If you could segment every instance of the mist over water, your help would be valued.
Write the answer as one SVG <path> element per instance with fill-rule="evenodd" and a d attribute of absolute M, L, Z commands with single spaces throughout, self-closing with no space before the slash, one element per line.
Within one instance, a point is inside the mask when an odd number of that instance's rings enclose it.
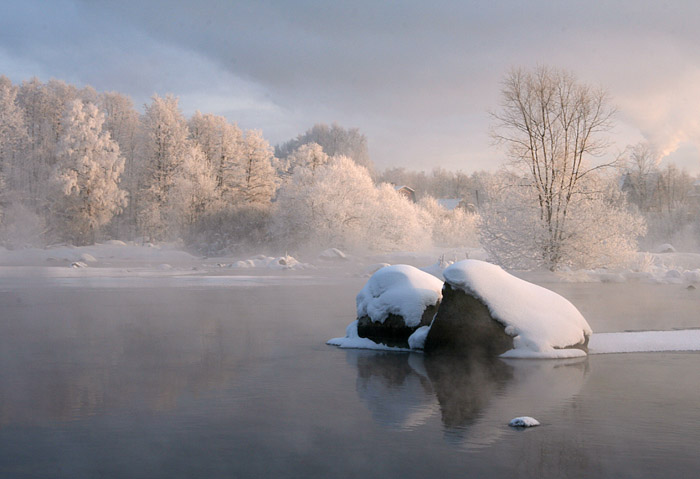
<path fill-rule="evenodd" d="M 341 350 L 323 344 L 329 338 L 338 335 L 355 316 L 354 297 L 366 278 L 316 272 L 301 274 L 289 271 L 251 282 L 236 281 L 234 276 L 188 275 L 185 287 L 171 287 L 180 280 L 155 276 L 129 287 L 98 276 L 65 282 L 52 278 L 18 281 L 4 276 L 0 296 L 0 475 L 7 477 L 324 477 L 455 475 L 537 477 L 587 476 L 688 477 L 700 464 L 693 446 L 698 443 L 700 356 L 696 352 L 592 356 L 582 361 L 502 361 L 478 364 L 408 353 Z M 571 299 L 587 317 L 595 331 L 692 327 L 697 296 L 678 285 L 549 285 Z M 534 415 L 543 425 L 523 432 L 507 427 L 508 420 L 521 415 Z"/>

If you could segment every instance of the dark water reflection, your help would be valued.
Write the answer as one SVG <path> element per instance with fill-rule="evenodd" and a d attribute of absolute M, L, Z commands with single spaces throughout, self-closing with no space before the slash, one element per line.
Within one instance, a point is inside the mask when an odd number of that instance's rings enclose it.
<path fill-rule="evenodd" d="M 407 354 L 341 350 L 323 343 L 342 332 L 354 313 L 354 296 L 365 280 L 361 278 L 332 282 L 310 280 L 304 284 L 276 284 L 247 288 L 202 284 L 202 288 L 107 288 L 95 277 L 90 284 L 58 288 L 33 280 L 20 288 L 5 282 L 0 287 L 0 478 L 377 477 L 695 477 L 700 469 L 700 354 L 690 353 L 593 356 L 582 361 L 497 361 L 485 364 Z M 528 414 L 541 420 L 543 426 L 519 432 L 506 426 L 510 418 Z M 590 309 L 607 294 L 604 288 L 586 291 L 583 307 Z M 618 329 L 635 329 L 633 317 Z M 684 322 L 691 323 L 692 312 L 685 311 Z"/>
<path fill-rule="evenodd" d="M 430 356 L 419 354 L 398 354 L 363 351 L 347 351 L 348 362 L 356 366 L 358 371 L 357 388 L 358 395 L 367 405 L 376 421 L 384 425 L 400 429 L 413 429 L 423 425 L 432 415 L 440 415 L 447 441 L 462 444 L 469 449 L 493 443 L 507 431 L 503 426 L 513 417 L 524 415 L 546 414 L 548 410 L 571 400 L 580 390 L 586 379 L 589 367 L 586 359 L 547 361 L 528 361 Z"/>

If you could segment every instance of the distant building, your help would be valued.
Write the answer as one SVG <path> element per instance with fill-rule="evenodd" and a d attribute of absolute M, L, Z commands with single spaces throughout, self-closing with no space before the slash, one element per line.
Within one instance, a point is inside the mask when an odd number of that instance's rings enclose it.
<path fill-rule="evenodd" d="M 407 186 L 403 185 L 401 186 L 395 186 L 395 190 L 400 194 L 408 199 L 415 204 L 416 200 L 415 190 Z"/>

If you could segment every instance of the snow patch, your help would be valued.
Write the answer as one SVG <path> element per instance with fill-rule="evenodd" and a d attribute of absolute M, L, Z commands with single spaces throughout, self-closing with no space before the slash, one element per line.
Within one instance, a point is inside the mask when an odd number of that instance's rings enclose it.
<path fill-rule="evenodd" d="M 357 317 L 368 316 L 372 321 L 383 323 L 390 314 L 401 315 L 404 319 L 406 326 L 413 327 L 418 325 L 426 308 L 437 304 L 442 297 L 442 281 L 429 274 L 409 265 L 394 265 L 381 268 L 371 277 L 356 297 Z"/>
<path fill-rule="evenodd" d="M 591 336 L 589 343 L 589 354 L 631 353 L 638 352 L 700 351 L 700 330 L 694 329 L 692 330 L 654 331 L 607 333 L 598 333 Z"/>
<path fill-rule="evenodd" d="M 415 331 L 408 339 L 408 344 L 411 349 L 423 349 L 428 334 L 430 330 L 430 326 L 422 326 Z"/>

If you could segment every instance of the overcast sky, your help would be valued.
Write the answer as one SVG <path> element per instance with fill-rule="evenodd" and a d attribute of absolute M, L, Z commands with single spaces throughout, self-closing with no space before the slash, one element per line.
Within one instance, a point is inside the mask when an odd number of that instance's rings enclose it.
<path fill-rule="evenodd" d="M 437 166 L 468 171 L 496 168 L 504 155 L 489 143 L 489 110 L 498 109 L 500 81 L 510 68 L 548 65 L 570 70 L 581 80 L 607 88 L 619 110 L 611 155 L 644 138 L 693 173 L 700 173 L 700 2 L 626 1 L 453 1 L 301 1 L 92 1 L 56 0 L 43 2 L 26 0 L 0 3 L 0 71 L 16 83 L 34 76 L 130 94 L 139 107 L 153 94 L 175 93 L 186 116 L 197 110 L 221 114 L 245 128 L 260 128 L 272 143 L 284 142 L 320 122 L 360 128 L 369 140 L 370 154 L 378 167 L 399 166 L 429 170 Z"/>

